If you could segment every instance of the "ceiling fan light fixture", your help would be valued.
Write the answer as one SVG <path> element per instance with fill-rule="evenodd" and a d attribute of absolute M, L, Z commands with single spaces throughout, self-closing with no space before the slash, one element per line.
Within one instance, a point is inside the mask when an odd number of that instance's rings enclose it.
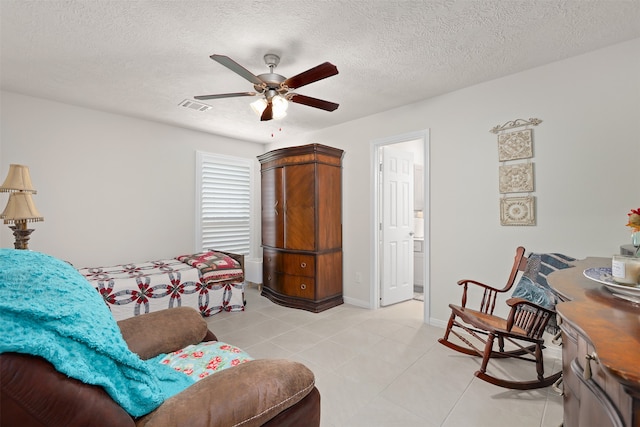
<path fill-rule="evenodd" d="M 272 102 L 274 115 L 274 119 L 277 119 L 285 117 L 288 106 L 288 102 L 282 95 L 277 95 L 272 98 Z"/>
<path fill-rule="evenodd" d="M 198 100 L 204 100 L 256 95 L 261 94 L 260 99 L 250 104 L 252 108 L 260 117 L 260 121 L 285 118 L 289 101 L 299 104 L 328 111 L 333 111 L 338 108 L 338 104 L 290 92 L 290 91 L 337 74 L 337 67 L 329 62 L 324 63 L 288 78 L 274 72 L 280 60 L 279 56 L 274 54 L 265 54 L 264 60 L 269 69 L 269 73 L 256 75 L 225 55 L 214 54 L 209 57 L 253 84 L 254 92 L 241 92 L 194 96 Z"/>
<path fill-rule="evenodd" d="M 249 104 L 254 112 L 259 116 L 261 116 L 263 112 L 267 105 L 267 101 L 263 98 L 260 98 L 255 101 Z"/>
<path fill-rule="evenodd" d="M 273 119 L 275 120 L 284 118 L 287 115 L 286 111 L 288 107 L 288 101 L 283 97 L 279 95 L 274 95 L 271 99 L 273 111 Z M 265 98 L 261 98 L 249 104 L 253 111 L 259 116 L 261 116 L 267 106 L 267 101 Z"/>

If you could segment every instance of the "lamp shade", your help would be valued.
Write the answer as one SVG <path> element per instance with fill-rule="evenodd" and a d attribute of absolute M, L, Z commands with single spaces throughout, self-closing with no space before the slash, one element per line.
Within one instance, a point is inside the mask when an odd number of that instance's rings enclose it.
<path fill-rule="evenodd" d="M 15 164 L 10 164 L 9 171 L 4 183 L 0 187 L 0 192 L 11 192 L 22 191 L 35 194 L 37 193 L 32 184 L 28 166 Z"/>
<path fill-rule="evenodd" d="M 273 119 L 277 120 L 285 117 L 288 106 L 288 101 L 283 97 L 279 95 L 276 95 L 271 98 L 273 109 Z M 254 112 L 260 117 L 267 106 L 267 100 L 264 98 L 260 98 L 250 104 L 250 105 Z"/>
<path fill-rule="evenodd" d="M 264 98 L 260 98 L 255 101 L 250 104 L 250 105 L 252 109 L 258 116 L 262 115 L 262 113 L 266 107 L 267 106 L 267 102 Z"/>
<path fill-rule="evenodd" d="M 0 214 L 0 218 L 4 219 L 5 224 L 15 223 L 14 224 L 30 222 L 37 222 L 45 220 L 35 207 L 30 192 L 15 192 L 10 194 L 7 205 L 4 211 Z"/>
<path fill-rule="evenodd" d="M 279 119 L 285 117 L 288 106 L 288 102 L 283 96 L 277 95 L 272 98 L 273 112 L 274 119 Z"/>

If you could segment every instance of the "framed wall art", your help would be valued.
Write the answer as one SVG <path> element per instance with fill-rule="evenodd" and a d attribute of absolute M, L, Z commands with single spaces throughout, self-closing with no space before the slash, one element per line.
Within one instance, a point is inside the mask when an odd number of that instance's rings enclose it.
<path fill-rule="evenodd" d="M 535 205 L 535 197 L 531 194 L 534 190 L 534 169 L 532 160 L 533 156 L 533 127 L 543 122 L 535 117 L 527 120 L 521 119 L 512 120 L 496 126 L 489 131 L 497 135 L 498 145 L 498 159 L 500 163 L 498 172 L 499 178 L 499 193 L 503 195 L 500 201 L 500 223 L 504 226 L 531 226 L 536 225 Z"/>
<path fill-rule="evenodd" d="M 499 161 L 507 161 L 512 160 L 533 158 L 532 132 L 531 128 L 523 130 L 506 133 L 498 135 L 498 145 Z"/>
<path fill-rule="evenodd" d="M 531 226 L 536 225 L 535 212 L 535 197 L 531 196 L 525 196 L 523 197 L 505 197 L 500 199 L 500 217 L 501 225 L 522 226 Z"/>
<path fill-rule="evenodd" d="M 499 166 L 499 193 L 509 193 L 530 192 L 534 191 L 534 184 L 533 163 L 527 162 L 529 163 L 523 163 L 508 165 L 503 165 Z"/>

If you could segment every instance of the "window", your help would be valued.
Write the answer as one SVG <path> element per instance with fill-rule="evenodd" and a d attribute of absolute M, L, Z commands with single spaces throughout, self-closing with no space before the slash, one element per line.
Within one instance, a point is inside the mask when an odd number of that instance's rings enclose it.
<path fill-rule="evenodd" d="M 196 157 L 197 166 L 196 171 L 196 245 L 198 250 L 209 249 L 214 249 L 249 255 L 251 246 L 251 184 L 253 180 L 253 172 L 254 162 L 250 159 L 240 158 L 197 152 Z"/>

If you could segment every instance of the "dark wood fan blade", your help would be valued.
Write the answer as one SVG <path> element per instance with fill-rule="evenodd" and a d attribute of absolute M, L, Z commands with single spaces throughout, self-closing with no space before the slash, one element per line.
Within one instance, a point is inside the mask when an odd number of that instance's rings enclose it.
<path fill-rule="evenodd" d="M 249 81 L 255 85 L 262 85 L 264 82 L 258 77 L 234 61 L 228 57 L 223 55 L 217 55 L 215 54 L 210 56 L 211 59 L 219 63 Z"/>
<path fill-rule="evenodd" d="M 283 84 L 292 89 L 298 88 L 331 76 L 338 74 L 338 70 L 336 66 L 328 62 L 326 62 L 317 66 L 285 80 Z"/>
<path fill-rule="evenodd" d="M 291 94 L 287 97 L 292 102 L 301 104 L 321 109 L 328 111 L 332 111 L 336 110 L 339 106 L 339 104 L 315 98 L 297 94 Z"/>
<path fill-rule="evenodd" d="M 238 97 L 249 96 L 254 96 L 257 94 L 254 92 L 242 92 L 238 93 L 232 93 L 220 94 L 208 95 L 194 96 L 194 99 L 201 100 L 219 99 L 222 98 Z"/>
<path fill-rule="evenodd" d="M 273 118 L 273 107 L 272 102 L 268 102 L 268 103 L 260 118 L 261 121 L 265 121 L 272 120 Z"/>

